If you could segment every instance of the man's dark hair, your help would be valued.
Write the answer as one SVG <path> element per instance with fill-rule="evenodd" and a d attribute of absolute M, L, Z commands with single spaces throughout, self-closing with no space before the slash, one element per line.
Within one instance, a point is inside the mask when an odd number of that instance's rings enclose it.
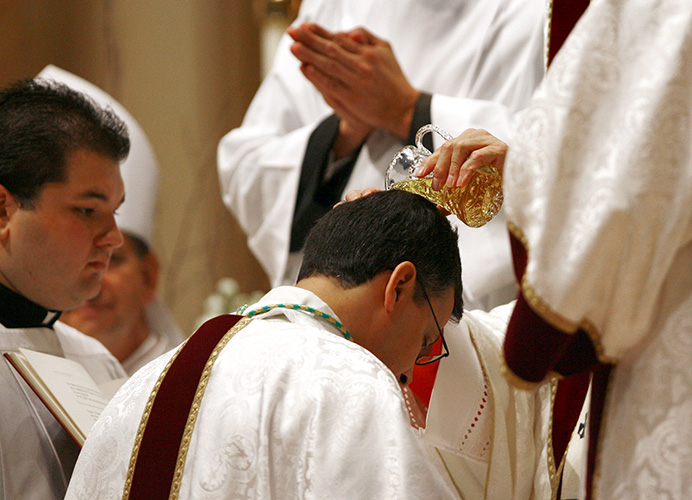
<path fill-rule="evenodd" d="M 457 320 L 461 317 L 463 308 L 462 297 L 461 267 L 457 233 L 446 218 L 434 204 L 417 195 L 398 190 L 375 193 L 351 202 L 344 203 L 336 207 L 319 219 L 308 235 L 305 243 L 303 260 L 297 281 L 313 276 L 320 275 L 337 279 L 342 287 L 351 288 L 367 282 L 382 272 L 393 269 L 402 262 L 409 261 L 415 265 L 417 272 L 417 280 L 430 295 L 437 295 L 453 287 L 455 294 L 455 303 L 452 318 Z M 425 300 L 421 290 L 417 298 Z"/>
<path fill-rule="evenodd" d="M 125 124 L 110 108 L 103 109 L 88 97 L 61 83 L 40 79 L 18 81 L 0 93 L 0 183 L 15 196 L 22 207 L 30 209 L 46 183 L 67 181 L 67 156 L 78 150 L 87 150 L 107 157 L 119 163 L 127 157 L 130 145 Z"/>
<path fill-rule="evenodd" d="M 143 259 L 151 250 L 150 245 L 140 237 L 129 231 L 121 229 L 123 236 L 129 239 L 132 244 L 133 249 L 138 258 Z"/>

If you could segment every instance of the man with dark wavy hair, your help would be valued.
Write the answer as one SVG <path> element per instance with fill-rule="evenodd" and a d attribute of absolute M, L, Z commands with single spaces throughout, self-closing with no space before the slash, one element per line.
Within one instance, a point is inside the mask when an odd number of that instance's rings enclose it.
<path fill-rule="evenodd" d="M 57 321 L 62 310 L 74 308 L 97 294 L 113 249 L 123 243 L 113 214 L 125 197 L 118 164 L 128 155 L 129 141 L 124 123 L 109 110 L 102 109 L 81 94 L 61 85 L 39 80 L 24 80 L 0 92 L 0 351 L 5 352 L 26 348 L 75 360 L 82 364 L 98 383 L 125 376 L 122 368 L 100 343 Z M 13 368 L 3 357 L 0 363 L 0 468 L 0 499 L 62 499 L 79 449 Z"/>
<path fill-rule="evenodd" d="M 302 498 L 385 499 L 455 498 L 433 466 L 411 428 L 398 379 L 416 363 L 433 363 L 448 354 L 431 355 L 430 346 L 443 335 L 439 326 L 461 316 L 461 273 L 456 231 L 434 205 L 415 194 L 389 190 L 335 208 L 317 222 L 306 241 L 305 259 L 296 286 L 277 287 L 243 312 L 243 317 L 228 315 L 214 318 L 201 327 L 177 354 L 166 354 L 139 370 L 116 395 L 93 428 L 80 457 L 66 499 L 104 498 L 108 491 L 135 500 L 174 490 L 180 499 L 214 498 Z M 177 401 L 191 377 L 189 366 L 177 362 L 188 357 L 188 346 L 217 333 L 221 338 L 211 354 L 208 379 L 195 377 L 207 384 L 204 393 L 175 415 L 165 398 L 169 380 L 181 380 L 172 386 L 171 399 Z M 193 428 L 166 457 L 157 442 L 169 448 L 172 427 L 187 428 L 194 413 Z M 153 487 L 165 473 L 171 478 Z M 236 317 L 235 327 L 224 321 Z M 166 411 L 159 413 L 159 401 Z"/>
<path fill-rule="evenodd" d="M 48 65 L 39 73 L 38 77 L 58 81 L 90 97 L 100 104 L 112 108 L 127 126 L 130 142 L 130 152 L 120 168 L 127 195 L 126 200 L 117 210 L 116 221 L 123 234 L 124 242 L 112 255 L 109 266 L 102 279 L 100 292 L 78 308 L 64 313 L 61 317 L 62 321 L 84 333 L 97 339 L 115 356 L 129 375 L 153 359 L 178 345 L 185 338 L 165 304 L 158 299 L 160 268 L 159 256 L 153 244 L 156 196 L 159 176 L 158 162 L 153 148 L 145 132 L 135 118 L 114 98 L 87 80 L 54 65 Z"/>

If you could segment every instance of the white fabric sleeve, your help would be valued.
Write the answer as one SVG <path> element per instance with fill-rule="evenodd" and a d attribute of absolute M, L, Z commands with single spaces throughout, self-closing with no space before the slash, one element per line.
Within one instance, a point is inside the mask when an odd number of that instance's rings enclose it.
<path fill-rule="evenodd" d="M 592 3 L 553 62 L 547 77 L 534 96 L 505 165 L 506 214 L 529 257 L 522 287 L 533 309 L 554 326 L 567 333 L 583 328 L 599 343 L 603 360 L 616 360 L 644 338 L 659 310 L 661 296 L 670 285 L 678 253 L 692 241 L 692 161 L 690 155 L 691 92 L 689 43 L 692 32 L 692 11 L 682 4 L 670 9 L 650 9 L 654 17 L 642 16 L 637 2 L 614 1 Z M 652 68 L 644 79 L 641 71 Z"/>
<path fill-rule="evenodd" d="M 290 39 L 284 37 L 277 51 L 277 63 L 261 86 L 245 116 L 242 126 L 231 131 L 220 141 L 218 152 L 218 171 L 223 200 L 248 236 L 248 244 L 274 285 L 278 284 L 284 272 L 289 251 L 291 225 L 303 157 L 308 140 L 315 127 L 331 112 L 300 72 L 297 62 L 289 52 Z"/>

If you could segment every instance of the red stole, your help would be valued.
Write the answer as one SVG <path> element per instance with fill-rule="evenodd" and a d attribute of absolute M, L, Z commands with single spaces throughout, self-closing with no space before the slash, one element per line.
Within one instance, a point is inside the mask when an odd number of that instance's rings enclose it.
<path fill-rule="evenodd" d="M 154 390 L 153 403 L 150 408 L 148 419 L 142 422 L 145 426 L 141 438 L 137 440 L 130 465 L 123 499 L 138 500 L 163 500 L 169 498 L 176 473 L 181 446 L 188 446 L 183 440 L 195 397 L 199 397 L 198 388 L 209 361 L 215 359 L 218 354 L 217 347 L 229 331 L 242 317 L 228 314 L 211 319 L 204 323 L 186 342 L 178 351 L 167 367 Z M 178 468 L 178 487 L 183 468 Z"/>
<path fill-rule="evenodd" d="M 532 309 L 522 290 L 510 319 L 503 347 L 504 360 L 510 372 L 510 377 L 518 377 L 525 381 L 538 383 L 543 380 L 552 372 L 564 376 L 559 380 L 552 411 L 552 432 L 550 438 L 551 448 L 555 469 L 550 475 L 561 470 L 559 466 L 564 459 L 568 444 L 579 417 L 590 382 L 593 376 L 591 404 L 589 416 L 589 440 L 587 462 L 587 500 L 591 500 L 598 438 L 611 366 L 600 363 L 595 349 L 588 334 L 582 330 L 569 334 L 554 327 Z M 526 250 L 515 235 L 511 233 L 511 242 L 517 279 L 520 283 L 526 267 Z M 559 491 L 561 478 L 550 478 Z"/>
<path fill-rule="evenodd" d="M 416 396 L 425 405 L 426 411 L 429 406 L 434 383 L 439 366 L 439 362 L 423 365 L 414 365 L 413 374 L 413 378 L 409 386 L 411 390 Z M 432 356 L 440 353 L 442 349 L 442 342 L 438 339 L 429 351 Z"/>

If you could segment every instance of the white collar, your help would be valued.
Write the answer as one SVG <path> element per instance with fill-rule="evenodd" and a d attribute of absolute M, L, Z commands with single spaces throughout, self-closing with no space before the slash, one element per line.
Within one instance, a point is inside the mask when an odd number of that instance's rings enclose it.
<path fill-rule="evenodd" d="M 257 302 L 248 306 L 246 310 L 251 310 L 278 303 L 297 304 L 310 307 L 326 314 L 339 321 L 341 321 L 334 312 L 325 302 L 312 292 L 302 288 L 291 286 L 280 286 L 271 290 L 266 294 Z M 305 311 L 276 308 L 262 314 L 261 318 L 266 318 L 284 315 L 289 321 L 293 321 L 297 318 L 308 317 L 315 318 Z M 338 328 L 325 321 L 321 321 L 329 328 L 340 334 Z"/>

